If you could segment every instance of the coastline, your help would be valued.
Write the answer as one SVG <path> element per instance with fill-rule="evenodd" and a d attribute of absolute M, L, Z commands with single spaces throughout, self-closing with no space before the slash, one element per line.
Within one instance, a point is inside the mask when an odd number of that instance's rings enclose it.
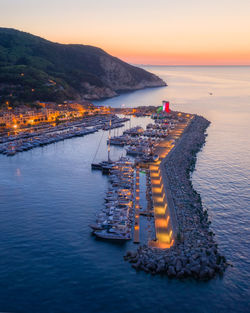
<path fill-rule="evenodd" d="M 194 188 L 200 193 L 204 207 L 208 209 L 211 226 L 220 250 L 233 265 L 228 267 L 223 276 L 218 275 L 209 281 L 197 281 L 191 278 L 183 279 L 170 279 L 164 274 L 151 275 L 141 271 L 136 272 L 128 262 L 124 262 L 123 257 L 127 250 L 136 251 L 139 245 L 134 245 L 132 240 L 125 243 L 103 242 L 90 235 L 89 226 L 103 202 L 108 178 L 100 173 L 90 171 L 90 164 L 102 135 L 102 130 L 90 136 L 79 137 L 18 154 L 12 159 L 0 154 L 1 184 L 1 229 L 2 239 L 1 278 L 2 286 L 1 309 L 7 311 L 35 311 L 39 313 L 53 309 L 57 312 L 72 311 L 72 303 L 76 311 L 81 311 L 87 306 L 90 312 L 105 309 L 111 313 L 142 310 L 146 313 L 165 312 L 231 312 L 245 313 L 248 303 L 249 282 L 248 278 L 249 258 L 248 239 L 250 193 L 248 191 L 250 175 L 248 164 L 249 160 L 249 141 L 250 123 L 249 91 L 243 83 L 245 77 L 250 81 L 250 71 L 238 69 L 187 69 L 175 68 L 172 75 L 179 74 L 169 87 L 170 94 L 178 95 L 178 101 L 172 109 L 196 113 L 207 118 L 211 123 L 207 130 L 206 144 L 198 154 L 195 172 L 191 175 Z M 164 98 L 161 93 L 168 89 L 159 90 L 150 100 L 149 95 L 155 91 L 150 89 L 124 97 L 114 97 L 111 103 L 115 107 L 120 107 L 121 102 L 127 105 L 154 104 Z M 207 78 L 214 73 L 217 79 L 213 81 L 213 96 L 207 96 Z M 104 160 L 108 154 L 105 142 L 99 149 L 98 160 Z M 122 149 L 110 146 L 114 153 L 114 160 Z M 141 182 L 143 187 L 147 175 L 141 172 Z M 162 68 L 162 76 L 166 76 L 170 68 Z M 154 225 L 152 220 L 150 236 L 154 238 Z M 200 81 L 199 88 L 192 82 L 194 78 Z M 137 125 L 136 119 L 131 117 L 131 126 Z M 221 80 L 226 78 L 224 86 L 222 90 Z M 234 87 L 228 82 L 234 78 Z M 107 138 L 107 130 L 102 137 Z M 33 292 L 31 300 L 30 295 L 31 288 Z M 235 97 L 228 96 L 233 92 Z M 52 290 L 48 285 L 56 287 Z M 185 78 L 185 85 L 181 84 Z"/>
<path fill-rule="evenodd" d="M 185 130 L 175 146 L 163 160 L 160 165 L 167 202 L 170 215 L 173 234 L 175 241 L 174 245 L 168 249 L 159 249 L 141 245 L 135 253 L 128 252 L 125 258 L 130 261 L 135 269 L 142 270 L 155 274 L 165 274 L 169 277 L 183 278 L 190 277 L 203 280 L 212 278 L 218 273 L 223 273 L 227 265 L 225 257 L 218 252 L 217 245 L 214 239 L 214 234 L 209 229 L 208 212 L 203 209 L 200 196 L 193 188 L 190 176 L 194 169 L 196 161 L 196 155 L 201 149 L 205 142 L 206 136 L 205 132 L 210 122 L 201 116 L 195 115 Z"/>

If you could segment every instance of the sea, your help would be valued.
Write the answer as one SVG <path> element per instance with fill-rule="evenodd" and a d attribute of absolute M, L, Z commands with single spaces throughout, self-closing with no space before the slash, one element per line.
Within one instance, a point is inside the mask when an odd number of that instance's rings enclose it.
<path fill-rule="evenodd" d="M 0 312 L 27 313 L 84 313 L 92 312 L 117 313 L 137 312 L 150 313 L 171 313 L 250 312 L 250 157 L 250 67 L 197 67 L 143 66 L 143 68 L 159 76 L 167 82 L 168 87 L 152 88 L 126 93 L 114 98 L 94 103 L 114 107 L 132 107 L 146 105 L 161 105 L 162 100 L 170 100 L 170 109 L 202 115 L 211 121 L 207 133 L 206 144 L 198 154 L 196 166 L 192 179 L 194 187 L 201 195 L 204 208 L 208 210 L 211 226 L 221 253 L 226 256 L 231 265 L 224 274 L 206 282 L 191 280 L 180 281 L 162 276 L 152 276 L 143 272 L 137 272 L 122 258 L 126 251 L 137 248 L 133 243 L 117 244 L 96 240 L 88 225 L 94 222 L 97 213 L 101 210 L 109 183 L 108 178 L 97 171 L 91 171 L 91 161 L 107 159 L 107 132 L 100 132 L 81 137 L 74 138 L 18 154 L 12 157 L 0 156 Z M 133 125 L 145 125 L 149 120 L 142 118 L 132 118 L 125 127 Z M 124 154 L 124 148 L 112 147 L 111 158 L 115 159 Z M 117 135 L 121 129 L 115 130 Z M 141 172 L 142 182 L 144 178 Z"/>

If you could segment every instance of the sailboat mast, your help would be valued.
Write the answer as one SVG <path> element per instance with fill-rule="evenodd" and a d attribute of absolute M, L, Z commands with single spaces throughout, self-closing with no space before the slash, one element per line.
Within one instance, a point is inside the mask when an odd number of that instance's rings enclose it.
<path fill-rule="evenodd" d="M 111 132 L 111 119 L 110 117 L 109 129 L 109 133 L 108 148 L 108 162 L 110 162 L 110 146 Z"/>

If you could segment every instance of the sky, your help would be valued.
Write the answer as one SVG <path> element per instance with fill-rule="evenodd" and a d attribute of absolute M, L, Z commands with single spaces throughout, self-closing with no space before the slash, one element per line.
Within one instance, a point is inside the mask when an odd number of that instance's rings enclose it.
<path fill-rule="evenodd" d="M 74 43 L 92 45 L 99 47 L 111 54 L 133 64 L 178 65 L 250 65 L 250 0 L 103 0 L 0 0 L 0 27 L 14 28 L 37 35 L 52 41 L 63 43 Z"/>

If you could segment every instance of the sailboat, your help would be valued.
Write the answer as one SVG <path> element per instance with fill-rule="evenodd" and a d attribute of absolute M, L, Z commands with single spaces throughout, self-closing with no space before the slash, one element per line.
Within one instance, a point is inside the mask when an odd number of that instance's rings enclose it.
<path fill-rule="evenodd" d="M 91 168 L 94 170 L 103 170 L 101 171 L 105 174 L 109 174 L 110 171 L 114 165 L 110 158 L 110 148 L 111 130 L 111 120 L 110 118 L 109 129 L 108 146 L 108 159 L 107 161 L 103 161 L 99 163 L 93 163 L 92 161 Z M 100 145 L 100 143 L 97 149 L 98 150 Z M 101 139 L 102 141 L 102 136 Z"/>

